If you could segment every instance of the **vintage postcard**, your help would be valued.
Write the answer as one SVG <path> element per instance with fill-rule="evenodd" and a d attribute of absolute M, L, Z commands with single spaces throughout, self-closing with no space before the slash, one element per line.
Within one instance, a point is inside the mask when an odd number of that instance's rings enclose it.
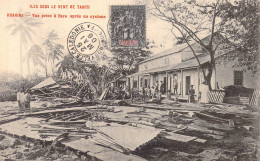
<path fill-rule="evenodd" d="M 185 161 L 258 161 L 260 152 L 259 139 L 259 29 L 260 12 L 258 0 L 73 0 L 1 0 L 0 11 L 0 150 L 0 161 L 26 161 L 30 160 L 45 161 Z"/>

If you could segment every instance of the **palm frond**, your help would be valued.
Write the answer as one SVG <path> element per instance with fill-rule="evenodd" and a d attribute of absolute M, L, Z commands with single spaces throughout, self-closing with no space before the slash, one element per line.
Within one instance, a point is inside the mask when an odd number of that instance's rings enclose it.
<path fill-rule="evenodd" d="M 12 30 L 11 35 L 15 35 L 21 28 L 22 27 L 18 26 Z"/>
<path fill-rule="evenodd" d="M 9 24 L 11 25 L 7 25 L 6 28 L 10 28 L 8 29 L 13 28 L 17 26 L 17 24 Z"/>
<path fill-rule="evenodd" d="M 32 41 L 32 37 L 29 31 L 25 28 L 24 30 L 26 38 L 27 36 L 29 40 Z"/>
<path fill-rule="evenodd" d="M 58 39 L 58 36 L 56 32 L 54 31 L 56 30 L 53 30 L 49 33 L 48 38 L 50 40 L 54 40 Z"/>

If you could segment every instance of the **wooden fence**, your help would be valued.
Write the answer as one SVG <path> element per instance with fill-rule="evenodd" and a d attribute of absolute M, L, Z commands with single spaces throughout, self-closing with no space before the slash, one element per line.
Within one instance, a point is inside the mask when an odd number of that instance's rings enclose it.
<path fill-rule="evenodd" d="M 248 105 L 250 104 L 250 96 L 251 95 L 242 93 L 240 94 L 239 95 L 239 100 L 241 104 Z"/>
<path fill-rule="evenodd" d="M 256 106 L 257 108 L 259 99 L 260 94 L 260 90 L 256 89 L 255 89 L 251 98 L 250 103 L 249 105 L 252 106 Z"/>
<path fill-rule="evenodd" d="M 225 92 L 223 91 L 218 91 L 216 90 L 208 92 L 208 96 L 207 94 L 209 102 L 214 103 L 223 103 L 224 98 L 225 94 Z"/>

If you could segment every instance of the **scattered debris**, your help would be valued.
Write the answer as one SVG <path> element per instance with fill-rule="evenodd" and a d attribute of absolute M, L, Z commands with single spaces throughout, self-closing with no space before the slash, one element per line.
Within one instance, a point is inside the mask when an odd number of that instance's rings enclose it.
<path fill-rule="evenodd" d="M 57 160 L 61 158 L 65 160 L 77 159 L 89 157 L 94 157 L 100 160 L 140 160 L 155 158 L 169 155 L 173 155 L 183 159 L 202 158 L 207 147 L 215 147 L 215 143 L 229 138 L 235 130 L 240 130 L 243 136 L 254 136 L 257 131 L 252 123 L 258 118 L 258 115 L 246 112 L 247 108 L 234 112 L 232 106 L 224 104 L 217 104 L 207 105 L 202 108 L 186 103 L 177 103 L 173 101 L 165 101 L 161 104 L 153 103 L 148 104 L 138 103 L 129 104 L 127 100 L 121 101 L 113 100 L 107 105 L 102 104 L 90 106 L 83 103 L 75 102 L 66 102 L 65 106 L 60 105 L 47 109 L 42 108 L 41 111 L 37 111 L 15 114 L 4 113 L 0 116 L 1 130 L 4 134 L 0 136 L 0 151 L 4 151 L 9 148 L 12 149 L 18 149 L 24 147 L 23 151 L 18 151 L 10 158 L 11 154 L 2 157 L 13 159 L 28 159 Z M 10 142 L 6 142 L 6 134 L 19 138 L 14 139 Z M 30 140 L 34 142 L 38 140 L 42 144 L 36 143 L 42 148 L 37 148 L 34 144 L 27 142 Z M 148 149 L 154 153 L 145 155 L 143 152 Z M 69 148 L 77 152 L 67 152 Z M 225 152 L 235 154 L 227 149 Z M 34 147 L 36 151 L 30 152 Z M 6 121 L 1 123 L 1 119 Z"/>

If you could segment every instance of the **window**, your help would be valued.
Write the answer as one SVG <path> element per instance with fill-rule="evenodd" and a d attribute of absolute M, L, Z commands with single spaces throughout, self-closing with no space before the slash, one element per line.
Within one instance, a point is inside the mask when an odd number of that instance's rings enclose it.
<path fill-rule="evenodd" d="M 146 78 L 144 81 L 144 86 L 145 88 L 148 87 L 148 80 Z"/>
<path fill-rule="evenodd" d="M 134 81 L 133 84 L 133 88 L 137 88 L 137 81 Z"/>
<path fill-rule="evenodd" d="M 242 87 L 243 83 L 243 71 L 234 71 L 234 85 L 241 85 Z"/>
<path fill-rule="evenodd" d="M 143 84 L 143 78 L 141 78 L 140 81 L 140 85 L 142 88 Z"/>

